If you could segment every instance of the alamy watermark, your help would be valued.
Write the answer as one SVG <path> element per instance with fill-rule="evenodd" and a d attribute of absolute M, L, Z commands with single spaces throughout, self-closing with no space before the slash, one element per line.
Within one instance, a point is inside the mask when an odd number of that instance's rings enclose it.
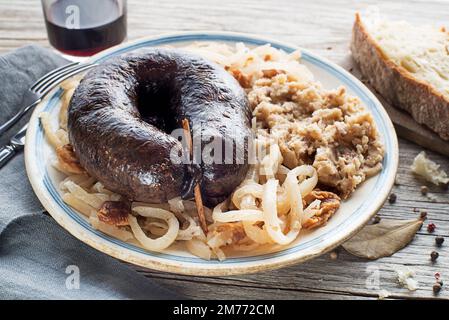
<path fill-rule="evenodd" d="M 67 29 L 80 29 L 80 8 L 76 5 L 68 5 L 65 10 L 65 12 L 67 15 L 65 22 L 65 25 Z"/>
<path fill-rule="evenodd" d="M 378 266 L 374 265 L 368 265 L 366 268 L 365 272 L 367 276 L 365 282 L 365 287 L 370 290 L 380 290 L 381 278 L 380 270 Z"/>
<path fill-rule="evenodd" d="M 68 265 L 65 270 L 65 273 L 68 275 L 66 279 L 65 284 L 67 290 L 79 290 L 80 288 L 80 270 L 78 266 L 74 265 Z"/>
<path fill-rule="evenodd" d="M 256 164 L 268 153 L 268 149 L 261 144 L 256 144 L 252 134 L 242 135 L 238 130 L 222 130 L 211 130 L 207 124 L 200 124 L 194 126 L 191 131 L 191 139 L 192 143 L 191 150 L 186 138 L 185 130 L 181 128 L 174 130 L 169 134 L 180 142 L 180 144 L 174 145 L 170 151 L 170 159 L 173 164 L 204 164 L 208 165 L 217 164 L 231 165 L 236 164 Z"/>

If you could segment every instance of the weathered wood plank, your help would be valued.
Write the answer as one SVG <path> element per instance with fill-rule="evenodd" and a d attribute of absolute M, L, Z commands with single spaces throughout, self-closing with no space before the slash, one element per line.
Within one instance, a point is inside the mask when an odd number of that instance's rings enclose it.
<path fill-rule="evenodd" d="M 437 249 L 434 244 L 434 234 L 428 234 L 424 226 L 410 245 L 393 256 L 376 261 L 368 261 L 351 256 L 342 250 L 337 260 L 331 260 L 328 254 L 303 264 L 269 272 L 240 276 L 207 278 L 175 275 L 135 268 L 159 283 L 191 298 L 217 298 L 242 299 L 246 298 L 325 299 L 372 299 L 377 297 L 378 290 L 366 285 L 367 279 L 378 267 L 380 278 L 380 288 L 390 291 L 393 298 L 433 298 L 432 287 L 435 272 L 441 272 L 444 281 L 449 282 L 449 192 L 443 188 L 429 185 L 412 174 L 409 169 L 414 157 L 423 149 L 407 141 L 400 139 L 400 164 L 397 179 L 399 183 L 393 190 L 397 195 L 397 202 L 393 204 L 386 203 L 379 213 L 382 218 L 409 219 L 418 215 L 413 209 L 428 211 L 428 220 L 437 223 L 436 233 L 446 236 L 446 244 Z M 299 45 L 333 61 L 348 69 L 352 66 L 348 48 L 354 12 L 375 4 L 393 18 L 402 18 L 417 23 L 447 24 L 449 13 L 447 1 L 431 0 L 413 0 L 406 3 L 402 1 L 368 1 L 342 0 L 337 3 L 329 0 L 301 1 L 275 0 L 189 0 L 185 1 L 173 0 L 160 1 L 128 0 L 129 39 L 169 32 L 193 30 L 221 30 L 254 33 Z M 31 0 L 0 0 L 0 54 L 30 43 L 36 43 L 47 46 L 46 33 L 39 1 Z M 416 270 L 420 288 L 415 292 L 410 292 L 397 284 L 394 266 L 410 265 Z M 449 172 L 449 162 L 447 158 L 429 151 L 429 156 Z M 437 250 L 441 256 L 436 263 L 430 263 L 429 256 L 431 250 Z M 419 187 L 424 184 L 428 185 L 430 198 L 422 195 Z M 449 299 L 449 290 L 443 290 L 438 298 Z"/>
<path fill-rule="evenodd" d="M 173 291 L 185 296 L 195 299 L 217 299 L 215 300 L 226 299 L 238 300 L 247 299 L 297 299 L 299 293 L 304 300 L 313 300 L 336 299 L 342 300 L 353 299 L 376 299 L 375 297 L 367 296 L 353 295 L 347 292 L 335 292 L 323 290 L 312 291 L 307 289 L 291 290 L 272 288 L 262 288 L 257 285 L 242 286 L 241 284 L 235 284 L 228 282 L 220 283 L 213 280 L 207 281 L 203 279 L 188 279 L 184 280 L 176 279 L 156 274 L 151 277 L 155 282 L 166 287 L 168 286 Z"/>

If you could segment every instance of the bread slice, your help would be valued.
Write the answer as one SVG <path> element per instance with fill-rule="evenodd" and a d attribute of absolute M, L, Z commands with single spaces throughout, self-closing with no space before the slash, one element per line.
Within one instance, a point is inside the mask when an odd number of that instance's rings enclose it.
<path fill-rule="evenodd" d="M 358 12 L 355 18 L 351 46 L 352 55 L 358 64 L 363 75 L 376 90 L 391 104 L 409 112 L 416 121 L 427 126 L 441 136 L 444 140 L 449 140 L 449 33 L 444 28 L 440 29 L 428 26 L 416 27 L 404 22 L 389 22 L 379 18 L 376 14 L 362 17 Z"/>

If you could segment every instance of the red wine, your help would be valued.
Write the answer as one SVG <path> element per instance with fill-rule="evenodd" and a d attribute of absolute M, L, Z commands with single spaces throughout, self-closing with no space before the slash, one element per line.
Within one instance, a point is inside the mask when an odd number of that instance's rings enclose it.
<path fill-rule="evenodd" d="M 125 39 L 127 30 L 126 15 L 126 7 L 121 8 L 120 4 L 115 0 L 58 0 L 51 5 L 45 13 L 46 24 L 49 40 L 52 46 L 64 53 L 77 56 L 90 56 L 100 51 L 120 43 Z"/>

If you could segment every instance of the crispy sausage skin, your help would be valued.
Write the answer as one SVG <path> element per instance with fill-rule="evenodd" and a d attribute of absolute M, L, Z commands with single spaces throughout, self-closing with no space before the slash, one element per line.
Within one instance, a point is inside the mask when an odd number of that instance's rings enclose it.
<path fill-rule="evenodd" d="M 244 177 L 248 169 L 247 142 L 251 138 L 250 121 L 251 114 L 245 93 L 233 77 L 220 67 L 200 57 L 175 49 L 144 48 L 110 59 L 87 73 L 76 90 L 70 102 L 68 120 L 69 139 L 82 166 L 91 175 L 100 181 L 109 189 L 125 196 L 130 200 L 154 203 L 161 203 L 177 196 L 191 197 L 194 183 L 200 183 L 202 192 L 207 204 L 213 205 L 231 193 Z M 232 140 L 238 146 L 244 145 L 243 154 L 233 150 L 231 163 L 208 163 L 186 164 L 173 162 L 170 157 L 172 150 L 182 150 L 181 141 L 169 134 L 173 129 L 181 128 L 181 120 L 188 118 L 194 135 L 201 131 L 202 151 L 211 137 Z M 223 151 L 222 161 L 226 158 Z"/>

